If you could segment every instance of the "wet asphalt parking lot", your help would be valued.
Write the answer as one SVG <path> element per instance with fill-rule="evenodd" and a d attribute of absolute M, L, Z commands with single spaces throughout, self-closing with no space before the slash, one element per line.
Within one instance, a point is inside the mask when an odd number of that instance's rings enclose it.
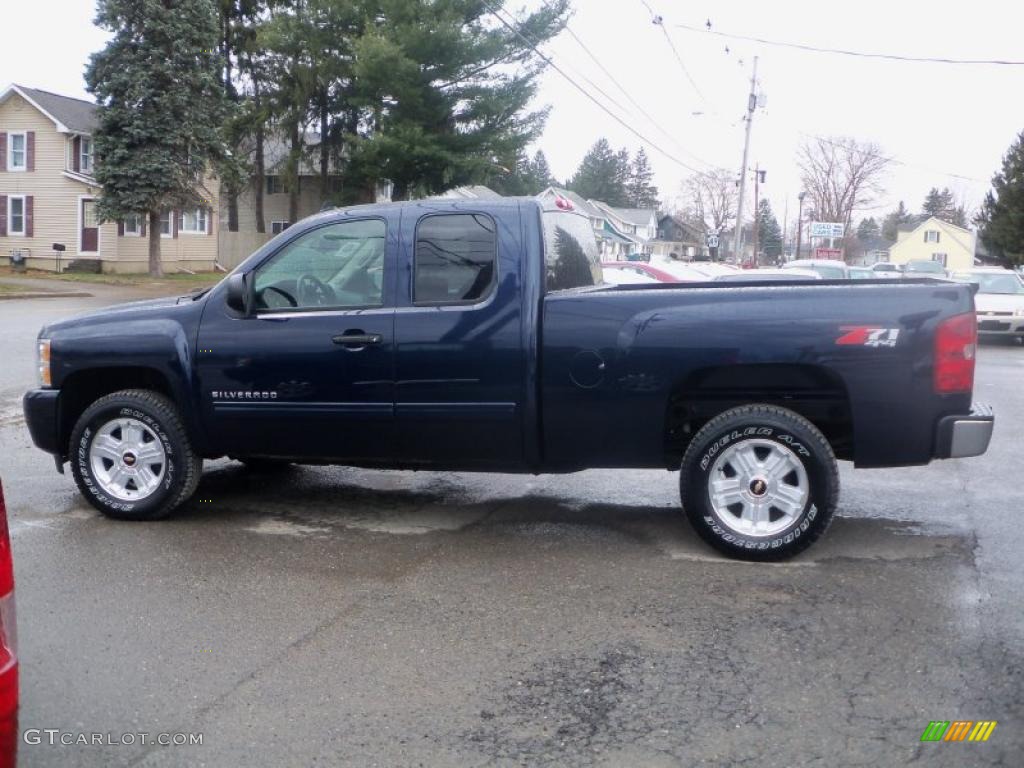
<path fill-rule="evenodd" d="M 117 523 L 100 517 L 30 441 L 20 411 L 20 394 L 33 384 L 33 338 L 44 321 L 127 298 L 126 290 L 91 285 L 95 298 L 0 301 L 0 471 L 8 502 L 16 570 L 22 728 L 92 733 L 202 733 L 202 746 L 21 744 L 20 764 L 27 766 L 310 766 L 897 766 L 1019 766 L 1024 745 L 1024 540 L 1020 416 L 1024 411 L 1024 347 L 986 343 L 980 351 L 975 397 L 996 407 L 997 427 L 988 455 L 919 468 L 856 472 L 844 464 L 839 515 L 825 539 L 793 561 L 772 565 L 729 562 L 702 545 L 679 514 L 676 475 L 655 471 L 605 471 L 543 477 L 298 468 L 280 475 L 256 475 L 229 461 L 209 462 L 195 499 L 171 519 L 156 523 Z M 930 720 L 997 720 L 988 743 L 921 743 Z"/>

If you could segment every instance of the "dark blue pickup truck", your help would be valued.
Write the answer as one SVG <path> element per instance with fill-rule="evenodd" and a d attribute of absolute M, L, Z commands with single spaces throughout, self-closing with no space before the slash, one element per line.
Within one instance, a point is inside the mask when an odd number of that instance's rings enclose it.
<path fill-rule="evenodd" d="M 532 198 L 494 201 L 428 201 L 333 210 L 311 217 L 273 239 L 216 286 L 198 295 L 125 305 L 49 325 L 38 337 L 40 388 L 28 392 L 23 403 L 34 443 L 70 466 L 82 494 L 104 514 L 123 519 L 157 519 L 187 500 L 197 487 L 204 458 L 229 456 L 258 467 L 290 462 L 392 468 L 560 473 L 590 468 L 663 468 L 680 473 L 683 508 L 701 537 L 730 555 L 774 560 L 799 552 L 824 533 L 838 500 L 837 457 L 864 467 L 911 465 L 984 453 L 994 424 L 990 410 L 972 404 L 976 329 L 972 286 L 933 280 L 605 286 L 591 223 L 562 200 L 548 209 Z"/>

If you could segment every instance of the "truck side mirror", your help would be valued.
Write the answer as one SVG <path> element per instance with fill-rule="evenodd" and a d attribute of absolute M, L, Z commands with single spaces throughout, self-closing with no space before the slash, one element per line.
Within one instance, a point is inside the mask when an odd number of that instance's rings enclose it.
<path fill-rule="evenodd" d="M 246 317 L 251 314 L 252 306 L 252 293 L 247 275 L 243 273 L 234 273 L 227 278 L 226 303 L 232 309 Z"/>

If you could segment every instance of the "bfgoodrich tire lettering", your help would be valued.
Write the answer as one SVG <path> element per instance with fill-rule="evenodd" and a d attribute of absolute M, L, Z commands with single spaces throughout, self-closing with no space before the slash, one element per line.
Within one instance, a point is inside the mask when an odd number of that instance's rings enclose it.
<path fill-rule="evenodd" d="M 201 476 L 202 459 L 194 454 L 188 435 L 172 402 L 161 394 L 146 390 L 124 390 L 100 398 L 85 410 L 73 429 L 69 445 L 70 464 L 75 481 L 86 500 L 106 516 L 126 520 L 155 520 L 166 516 L 193 494 Z M 133 420 L 155 438 L 163 452 L 163 467 L 157 488 L 143 498 L 135 499 L 118 498 L 113 491 L 105 489 L 90 460 L 90 450 L 103 426 L 117 419 Z"/>
<path fill-rule="evenodd" d="M 712 546 L 733 557 L 752 560 L 776 560 L 790 557 L 806 549 L 824 533 L 831 521 L 838 497 L 839 483 L 835 456 L 826 438 L 809 421 L 788 409 L 767 405 L 749 405 L 728 410 L 708 422 L 691 441 L 682 461 L 680 480 L 682 502 L 686 516 L 699 535 Z M 769 500 L 777 492 L 780 503 L 769 502 L 758 508 L 766 510 L 758 523 L 747 522 L 743 498 L 759 503 L 756 493 L 766 493 Z M 741 475 L 732 467 L 741 463 L 750 467 L 750 495 L 746 496 L 747 475 Z M 760 470 L 767 472 L 771 493 L 761 486 Z M 786 480 L 772 480 L 771 467 L 778 460 L 775 476 Z M 730 508 L 722 506 L 733 497 L 739 502 Z M 723 492 L 722 485 L 731 489 Z"/>

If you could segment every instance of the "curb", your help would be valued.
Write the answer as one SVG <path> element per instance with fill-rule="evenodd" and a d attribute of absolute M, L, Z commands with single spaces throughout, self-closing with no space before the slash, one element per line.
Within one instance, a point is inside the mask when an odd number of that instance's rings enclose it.
<path fill-rule="evenodd" d="M 0 301 L 9 300 L 28 299 L 51 298 L 93 297 L 93 294 L 82 291 L 50 292 L 29 291 L 24 292 L 9 293 L 0 293 Z"/>

